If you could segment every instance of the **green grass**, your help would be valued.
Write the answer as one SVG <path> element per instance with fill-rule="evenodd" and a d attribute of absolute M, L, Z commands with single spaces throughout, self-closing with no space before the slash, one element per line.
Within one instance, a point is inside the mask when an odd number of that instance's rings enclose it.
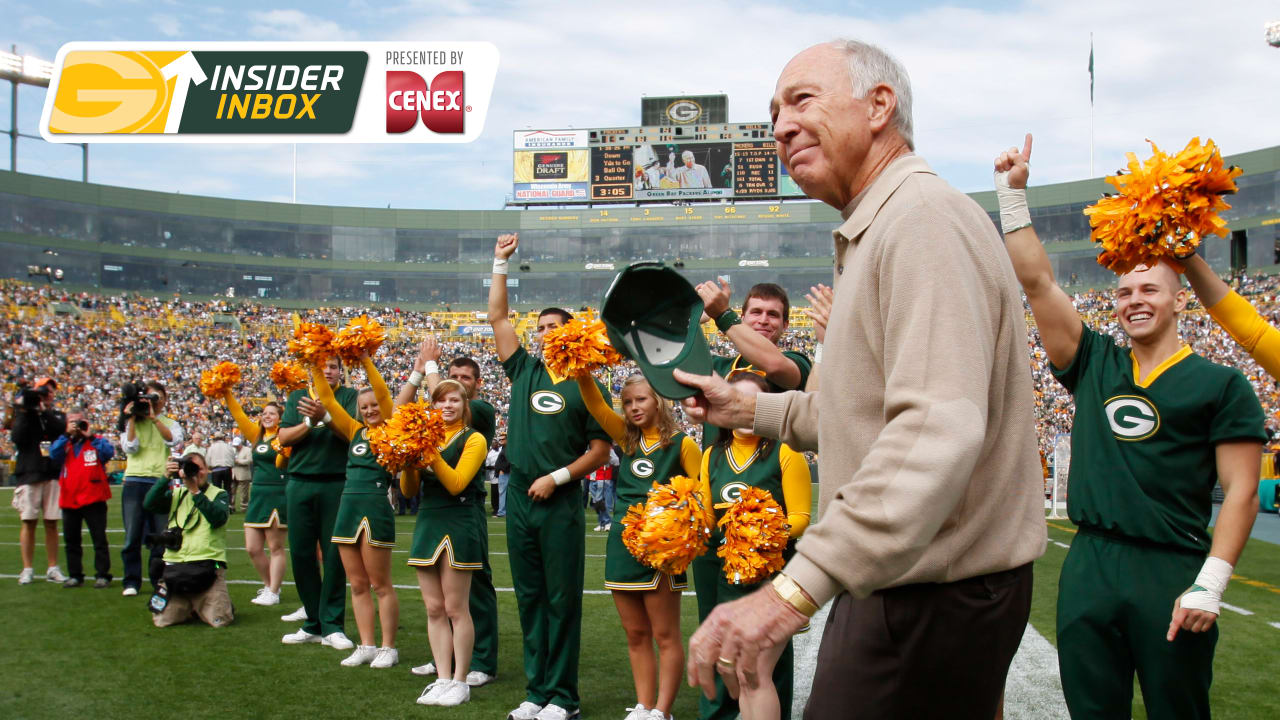
<path fill-rule="evenodd" d="M 238 612 L 235 624 L 223 631 L 193 624 L 157 630 L 150 623 L 144 597 L 121 598 L 119 581 L 121 533 L 110 533 L 115 581 L 110 590 L 66 589 L 41 581 L 21 587 L 12 578 L 0 578 L 0 617 L 4 617 L 0 672 L 5 679 L 0 694 L 0 718 L 59 718 L 87 712 L 98 718 L 154 716 L 164 717 L 273 718 L 315 717 L 336 718 L 405 717 L 500 718 L 524 698 L 520 633 L 513 592 L 498 592 L 501 643 L 499 680 L 474 692 L 471 703 L 452 710 L 423 708 L 413 703 L 426 681 L 411 675 L 407 668 L 429 660 L 423 604 L 416 589 L 401 589 L 400 665 L 388 671 L 342 668 L 338 663 L 346 653 L 315 645 L 283 646 L 279 637 L 297 627 L 280 621 L 278 617 L 299 607 L 294 590 L 286 585 L 280 606 L 263 608 L 248 603 L 258 586 L 244 550 L 231 549 L 229 579 L 255 582 L 229 586 Z M 1237 573 L 1263 587 L 1232 581 L 1226 601 L 1255 612 L 1252 617 L 1223 612 L 1213 692 L 1214 712 L 1220 718 L 1273 718 L 1279 715 L 1271 672 L 1280 631 L 1267 623 L 1280 621 L 1280 546 L 1251 540 Z M 585 596 L 580 681 L 584 717 L 620 717 L 634 699 L 623 634 L 610 595 L 594 594 Z M 1037 565 L 1031 623 L 1052 643 L 1057 574 L 1067 550 L 1052 544 Z M 0 574 L 15 575 L 20 569 L 16 514 L 0 515 Z M 512 587 L 501 520 L 489 521 L 497 587 Z M 682 686 L 673 713 L 682 720 L 696 718 L 696 692 Z M 586 558 L 586 589 L 603 591 L 603 557 Z M 401 552 L 393 560 L 395 584 L 417 586 Z M 686 596 L 682 608 L 686 636 L 696 627 L 695 599 Z M 232 515 L 228 545 L 243 548 L 242 515 Z M 587 555 L 603 556 L 605 534 L 588 532 Z M 1069 544 L 1073 534 L 1050 526 L 1050 539 Z M 413 518 L 397 517 L 398 532 L 411 533 Z M 120 528 L 118 501 L 111 504 L 110 527 Z M 355 622 L 348 611 L 347 633 L 356 636 Z M 36 566 L 43 566 L 43 547 L 37 545 Z M 407 550 L 408 534 L 399 536 L 401 550 Z M 0 492 L 0 502 L 7 506 L 9 492 Z M 1136 701 L 1135 717 L 1146 717 Z"/>

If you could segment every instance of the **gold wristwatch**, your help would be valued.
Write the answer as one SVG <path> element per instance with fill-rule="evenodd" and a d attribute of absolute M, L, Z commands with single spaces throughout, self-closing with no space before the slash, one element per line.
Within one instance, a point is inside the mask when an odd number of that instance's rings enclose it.
<path fill-rule="evenodd" d="M 772 579 L 772 587 L 785 602 L 807 617 L 812 617 L 819 608 L 805 594 L 799 585 L 791 578 L 783 573 L 779 573 Z"/>

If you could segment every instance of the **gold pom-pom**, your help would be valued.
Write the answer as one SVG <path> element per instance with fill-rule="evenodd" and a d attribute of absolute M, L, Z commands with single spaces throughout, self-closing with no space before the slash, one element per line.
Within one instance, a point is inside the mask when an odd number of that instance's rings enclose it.
<path fill-rule="evenodd" d="M 724 539 L 717 551 L 717 556 L 722 559 L 724 575 L 729 582 L 737 584 L 751 584 L 763 579 L 782 569 L 784 565 L 783 552 L 789 539 L 790 526 L 781 507 L 768 491 L 757 487 L 748 487 L 743 489 L 737 502 L 716 504 L 715 509 L 726 509 L 718 524 Z"/>
<path fill-rule="evenodd" d="M 438 446 L 445 438 L 445 424 L 439 411 L 424 403 L 416 402 L 398 406 L 390 419 L 368 430 L 369 443 L 380 464 L 393 474 L 410 468 L 426 466 L 438 456 Z"/>
<path fill-rule="evenodd" d="M 307 365 L 321 364 L 334 354 L 333 344 L 334 334 L 327 326 L 318 323 L 302 322 L 295 327 L 294 338 L 287 343 L 287 351 Z"/>
<path fill-rule="evenodd" d="M 1128 153 L 1128 169 L 1105 179 L 1119 192 L 1104 197 L 1083 211 L 1090 219 L 1092 241 L 1101 245 L 1097 262 L 1118 274 L 1126 274 L 1141 265 L 1153 267 L 1164 258 L 1187 257 L 1207 235 L 1227 236 L 1229 228 L 1218 212 L 1231 208 L 1221 196 L 1237 191 L 1234 179 L 1243 172 L 1239 167 L 1224 167 L 1220 152 L 1211 139 L 1202 146 L 1197 136 L 1177 155 L 1168 155 L 1151 142 L 1153 155 L 1141 163 L 1133 153 Z"/>
<path fill-rule="evenodd" d="M 287 460 L 290 456 L 293 448 L 289 446 L 283 446 L 280 442 L 279 437 L 274 437 L 269 445 L 275 450 L 278 455 L 282 456 Z"/>
<path fill-rule="evenodd" d="M 278 361 L 273 364 L 270 374 L 270 378 L 280 392 L 286 395 L 291 392 L 308 386 L 310 377 L 306 370 L 296 363 Z"/>
<path fill-rule="evenodd" d="M 622 541 L 634 557 L 643 564 L 665 573 L 673 575 L 684 573 L 694 558 L 707 552 L 707 541 L 710 536 L 708 507 L 700 492 L 698 480 L 683 476 L 674 476 L 667 484 L 653 483 L 645 503 L 631 506 L 623 519 Z"/>
<path fill-rule="evenodd" d="M 385 339 L 386 333 L 381 324 L 364 314 L 350 321 L 348 325 L 338 332 L 332 343 L 333 350 L 347 365 L 359 365 L 361 355 L 366 354 L 372 357 Z"/>
<path fill-rule="evenodd" d="M 203 371 L 199 383 L 200 390 L 206 397 L 219 398 L 229 389 L 238 383 L 241 378 L 241 371 L 239 366 L 229 361 L 224 361 L 210 369 Z"/>
<path fill-rule="evenodd" d="M 609 342 L 603 322 L 590 323 L 579 319 L 575 319 L 557 328 L 547 331 L 543 338 L 543 358 L 549 370 L 561 376 L 575 378 L 603 367 L 615 365 L 621 362 L 622 358 Z"/>

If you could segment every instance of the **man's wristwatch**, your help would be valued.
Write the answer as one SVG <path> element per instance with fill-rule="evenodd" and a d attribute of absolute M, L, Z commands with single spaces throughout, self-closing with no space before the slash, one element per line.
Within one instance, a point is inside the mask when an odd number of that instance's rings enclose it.
<path fill-rule="evenodd" d="M 799 612 L 807 617 L 812 617 L 819 608 L 808 597 L 796 582 L 791 578 L 783 573 L 779 573 L 772 579 L 772 586 L 781 598 Z"/>

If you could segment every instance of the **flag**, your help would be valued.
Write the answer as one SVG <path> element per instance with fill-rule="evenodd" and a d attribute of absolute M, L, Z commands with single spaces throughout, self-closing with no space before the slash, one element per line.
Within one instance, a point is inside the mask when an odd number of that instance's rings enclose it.
<path fill-rule="evenodd" d="M 1088 69 L 1090 76 L 1090 97 L 1091 107 L 1094 103 L 1094 82 L 1095 78 L 1094 69 L 1094 53 L 1093 49 L 1092 36 L 1091 39 Z"/>

